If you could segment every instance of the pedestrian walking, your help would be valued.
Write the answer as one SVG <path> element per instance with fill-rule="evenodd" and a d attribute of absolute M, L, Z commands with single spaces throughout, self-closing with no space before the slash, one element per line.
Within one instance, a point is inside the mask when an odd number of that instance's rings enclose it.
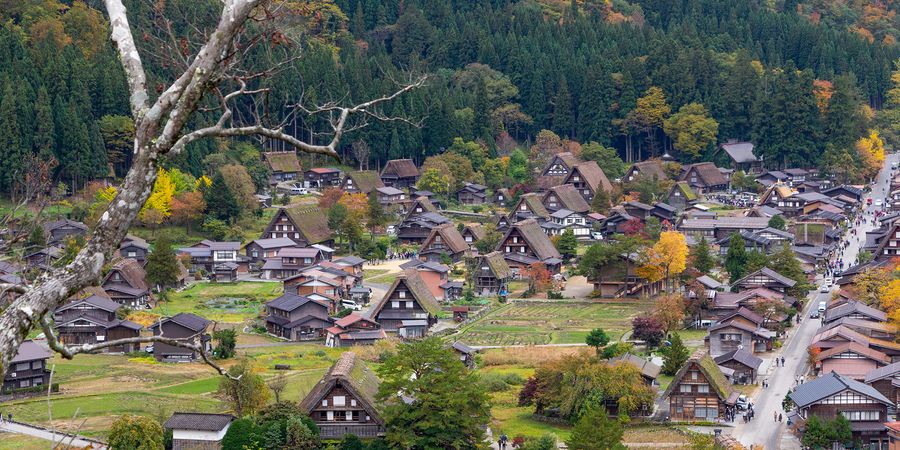
<path fill-rule="evenodd" d="M 778 413 L 775 411 L 773 411 L 773 421 L 778 421 Z"/>
<path fill-rule="evenodd" d="M 782 355 L 781 359 L 780 357 L 782 366 L 783 368 L 785 365 L 785 359 Z"/>

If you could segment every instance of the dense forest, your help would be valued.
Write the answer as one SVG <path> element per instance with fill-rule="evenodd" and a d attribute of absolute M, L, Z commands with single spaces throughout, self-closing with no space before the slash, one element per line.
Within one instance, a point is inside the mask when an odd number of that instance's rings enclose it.
<path fill-rule="evenodd" d="M 273 89 L 263 103 L 240 103 L 236 121 L 254 120 L 262 107 L 267 120 L 282 120 L 289 112 L 284 104 L 358 101 L 390 92 L 409 73 L 428 73 L 429 85 L 390 103 L 383 113 L 421 123 L 417 127 L 401 121 L 372 123 L 347 135 L 342 143 L 347 164 L 377 168 L 390 158 L 411 157 L 420 161 L 451 146 L 455 137 L 482 143 L 493 156 L 532 142 L 544 128 L 571 140 L 615 148 L 625 160 L 635 160 L 668 152 L 684 162 L 712 157 L 716 142 L 732 139 L 753 140 L 771 166 L 860 163 L 853 144 L 869 132 L 875 113 L 889 105 L 893 63 L 900 55 L 889 24 L 868 31 L 879 39 L 870 39 L 853 24 L 863 20 L 851 3 L 843 16 L 828 6 L 838 2 L 679 0 L 316 0 L 285 2 L 297 15 L 281 18 L 269 44 L 247 56 L 249 65 L 265 69 L 284 55 L 303 54 L 286 69 L 254 82 Z M 58 179 L 75 188 L 92 178 L 122 175 L 128 166 L 130 123 L 123 75 L 109 43 L 105 20 L 98 1 L 2 0 L 0 10 L 0 192 L 11 192 L 33 158 L 56 157 Z M 217 17 L 216 2 L 181 0 L 158 2 L 135 0 L 128 3 L 133 26 L 144 33 L 144 62 L 160 87 L 169 78 L 173 62 L 160 52 L 160 18 L 166 18 L 177 43 L 190 49 L 192 35 Z M 219 149 L 216 142 L 198 142 L 166 163 L 198 176 L 204 172 L 204 158 Z M 313 141 L 329 130 L 325 117 L 297 115 L 286 130 Z M 365 141 L 370 149 L 365 161 L 354 161 L 350 147 L 356 141 Z M 688 139 L 671 138 L 694 124 L 705 124 L 705 132 Z M 210 121 L 213 117 L 200 111 L 195 121 Z"/>

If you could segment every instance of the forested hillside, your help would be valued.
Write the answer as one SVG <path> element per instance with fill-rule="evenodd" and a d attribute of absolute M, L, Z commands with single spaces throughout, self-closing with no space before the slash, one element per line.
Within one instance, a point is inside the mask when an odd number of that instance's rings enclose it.
<path fill-rule="evenodd" d="M 371 151 L 362 165 L 378 166 L 388 159 L 406 156 L 421 160 L 450 146 L 454 138 L 484 142 L 493 155 L 533 140 L 539 131 L 548 128 L 563 138 L 615 147 L 624 159 L 638 159 L 668 151 L 683 161 L 709 158 L 715 142 L 672 142 L 661 118 L 683 112 L 681 124 L 717 122 L 712 141 L 753 140 L 772 166 L 804 164 L 824 158 L 823 164 L 859 159 L 852 145 L 867 132 L 873 111 L 884 108 L 894 62 L 900 50 L 890 39 L 868 39 L 843 21 L 811 18 L 805 6 L 822 2 L 687 0 L 546 1 L 526 0 L 316 0 L 285 3 L 294 13 L 281 21 L 279 33 L 269 33 L 268 51 L 250 56 L 261 69 L 284 55 L 303 53 L 289 68 L 253 82 L 262 87 L 273 87 L 266 104 L 243 104 L 235 119 L 241 121 L 256 114 L 274 122 L 289 114 L 286 104 L 360 100 L 389 92 L 406 72 L 429 73 L 429 85 L 391 103 L 383 112 L 422 122 L 419 128 L 400 121 L 377 122 L 348 134 L 342 142 L 350 165 L 356 165 L 349 150 L 352 141 L 366 141 Z M 28 165 L 28 156 L 56 156 L 59 179 L 74 188 L 95 177 L 124 173 L 130 152 L 130 129 L 123 75 L 110 47 L 104 18 L 90 3 L 51 0 L 0 1 L 0 175 L 0 191 L 9 192 Z M 144 33 L 145 64 L 158 80 L 168 79 L 169 69 L 179 66 L 178 55 L 163 55 L 161 42 L 191 49 L 195 30 L 187 24 L 217 17 L 215 2 L 173 0 L 164 2 L 131 1 L 132 24 Z M 205 156 L 216 151 L 216 143 L 202 140 L 168 163 L 200 176 Z M 287 130 L 305 138 L 328 130 L 325 116 L 290 121 Z M 638 106 L 641 98 L 657 101 L 657 111 Z M 212 119 L 202 112 L 199 121 Z"/>

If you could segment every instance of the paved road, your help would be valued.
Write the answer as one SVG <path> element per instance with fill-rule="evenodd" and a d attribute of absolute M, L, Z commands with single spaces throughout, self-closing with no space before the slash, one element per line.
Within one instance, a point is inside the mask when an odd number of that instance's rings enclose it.
<path fill-rule="evenodd" d="M 90 446 L 95 449 L 105 449 L 106 447 L 101 445 L 94 441 L 87 440 L 77 437 L 74 439 L 67 435 L 38 428 L 34 428 L 26 425 L 5 421 L 0 424 L 0 430 L 20 434 L 36 437 L 57 443 L 64 443 L 73 447 L 71 448 L 82 448 Z"/>
<path fill-rule="evenodd" d="M 760 380 L 768 378 L 769 388 L 759 390 L 752 400 L 757 418 L 746 424 L 738 418 L 732 433 L 743 445 L 761 444 L 768 449 L 799 448 L 796 439 L 784 432 L 786 428 L 786 420 L 778 423 L 772 418 L 775 411 L 786 417 L 786 413 L 781 407 L 781 403 L 787 393 L 795 384 L 795 378 L 807 374 L 807 348 L 820 324 L 820 320 L 809 318 L 809 314 L 822 301 L 829 301 L 831 294 L 814 291 L 809 294 L 801 325 L 790 330 L 788 339 L 780 354 L 766 355 L 760 370 Z M 866 222 L 850 228 L 858 230 L 856 235 L 849 234 L 844 238 L 849 244 L 839 256 L 851 266 L 865 240 L 865 233 L 875 228 L 872 218 L 875 209 L 874 205 L 864 207 Z M 882 170 L 877 178 L 871 193 L 864 197 L 882 198 L 886 196 L 884 189 L 889 185 L 891 163 L 898 160 L 900 155 L 889 155 Z M 775 367 L 774 357 L 785 356 L 785 367 Z"/>

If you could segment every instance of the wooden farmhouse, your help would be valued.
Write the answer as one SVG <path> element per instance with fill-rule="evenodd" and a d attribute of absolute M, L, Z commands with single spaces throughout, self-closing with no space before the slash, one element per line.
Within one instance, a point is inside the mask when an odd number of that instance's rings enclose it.
<path fill-rule="evenodd" d="M 444 258 L 448 258 L 451 262 L 457 262 L 461 260 L 464 254 L 469 248 L 468 244 L 457 228 L 453 223 L 447 223 L 432 228 L 430 233 L 421 246 L 418 253 L 419 260 L 433 262 L 441 262 Z"/>
<path fill-rule="evenodd" d="M 738 393 L 733 391 L 732 387 L 712 357 L 704 351 L 700 350 L 692 356 L 678 372 L 661 397 L 669 400 L 669 415 L 672 421 L 690 421 L 703 420 L 714 421 L 718 419 L 724 419 L 729 413 L 733 412 Z"/>
<path fill-rule="evenodd" d="M 565 179 L 563 184 L 571 184 L 575 189 L 583 198 L 587 204 L 591 204 L 595 195 L 601 190 L 610 193 L 613 188 L 611 183 L 596 161 L 589 161 L 579 163 L 573 166 L 570 172 Z"/>
<path fill-rule="evenodd" d="M 382 436 L 385 432 L 384 423 L 376 408 L 375 399 L 380 382 L 374 373 L 352 352 L 345 352 L 326 373 L 301 402 L 301 407 L 319 428 L 320 437 L 324 439 L 340 439 L 349 433 L 361 438 L 371 438 Z"/>
<path fill-rule="evenodd" d="M 416 269 L 407 269 L 397 277 L 382 299 L 372 310 L 369 316 L 379 323 L 385 331 L 398 333 L 402 338 L 415 338 L 424 336 L 429 328 L 436 323 L 440 308 L 434 296 L 418 273 Z"/>
<path fill-rule="evenodd" d="M 296 206 L 292 208 L 279 209 L 266 227 L 262 234 L 261 239 L 289 238 L 302 248 L 318 244 L 329 246 L 333 245 L 332 231 L 328 226 L 327 218 L 321 208 L 306 206 Z"/>
<path fill-rule="evenodd" d="M 399 189 L 404 189 L 415 186 L 419 176 L 419 172 L 414 162 L 410 159 L 395 159 L 387 162 L 380 175 L 380 179 L 384 186 L 393 187 Z"/>

